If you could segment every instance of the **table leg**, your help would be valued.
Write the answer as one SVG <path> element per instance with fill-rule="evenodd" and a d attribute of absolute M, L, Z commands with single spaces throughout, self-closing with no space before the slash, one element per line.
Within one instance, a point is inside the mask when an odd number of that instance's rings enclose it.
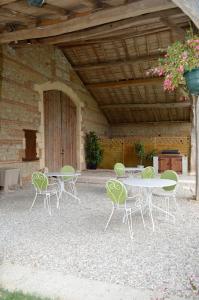
<path fill-rule="evenodd" d="M 149 210 L 149 214 L 151 219 L 152 225 L 152 229 L 154 233 L 155 230 L 155 226 L 153 217 L 152 208 L 153 207 L 152 202 L 152 192 L 151 188 L 146 188 L 147 194 L 147 199 Z"/>
<path fill-rule="evenodd" d="M 61 198 L 63 193 L 64 193 L 77 200 L 78 200 L 79 204 L 80 202 L 80 198 L 78 197 L 74 194 L 66 190 L 64 185 L 64 181 L 60 179 L 59 178 L 61 193 L 60 191 L 60 196 Z"/>

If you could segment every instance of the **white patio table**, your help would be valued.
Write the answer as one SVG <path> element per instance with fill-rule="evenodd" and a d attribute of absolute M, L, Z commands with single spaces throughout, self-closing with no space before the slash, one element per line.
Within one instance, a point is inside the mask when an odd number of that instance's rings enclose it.
<path fill-rule="evenodd" d="M 123 181 L 124 184 L 132 187 L 136 187 L 145 188 L 146 190 L 146 196 L 147 198 L 146 205 L 148 205 L 150 217 L 151 219 L 153 231 L 155 230 L 155 228 L 152 211 L 153 207 L 173 217 L 170 213 L 153 204 L 152 201 L 152 189 L 155 188 L 160 188 L 167 187 L 171 186 L 176 185 L 176 181 L 168 179 L 151 178 L 151 179 L 131 178 L 127 178 L 123 179 Z"/>
<path fill-rule="evenodd" d="M 125 171 L 128 173 L 131 173 L 133 175 L 137 173 L 141 173 L 144 169 L 145 168 L 133 167 L 125 167 Z"/>
<path fill-rule="evenodd" d="M 78 172 L 72 173 L 54 172 L 50 172 L 45 174 L 49 177 L 55 177 L 57 178 L 60 185 L 60 194 L 59 198 L 61 198 L 63 193 L 65 193 L 72 197 L 80 202 L 80 198 L 74 193 L 72 193 L 65 189 L 65 187 L 63 177 L 70 177 L 74 179 L 81 175 L 82 174 Z"/>

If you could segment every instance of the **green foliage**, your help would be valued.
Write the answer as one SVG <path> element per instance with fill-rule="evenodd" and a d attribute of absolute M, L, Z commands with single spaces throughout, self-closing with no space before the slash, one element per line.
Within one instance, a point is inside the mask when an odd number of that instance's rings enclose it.
<path fill-rule="evenodd" d="M 139 158 L 140 164 L 141 166 L 145 157 L 145 151 L 144 144 L 140 142 L 138 142 L 134 144 L 136 156 Z"/>
<path fill-rule="evenodd" d="M 146 73 L 156 76 L 163 76 L 165 77 L 163 85 L 165 91 L 173 91 L 177 88 L 180 87 L 183 94 L 184 100 L 186 100 L 188 93 L 185 80 L 183 75 L 186 71 L 190 71 L 196 68 L 199 68 L 199 36 L 193 34 L 193 30 L 188 30 L 186 36 L 185 41 L 175 41 L 172 45 L 168 47 L 166 55 L 161 59 L 159 59 L 159 63 L 157 67 L 151 69 Z"/>
<path fill-rule="evenodd" d="M 151 152 L 147 153 L 145 159 L 151 162 L 153 162 L 153 157 L 157 155 L 157 150 L 155 149 L 154 148 Z"/>
<path fill-rule="evenodd" d="M 88 168 L 92 166 L 97 166 L 101 163 L 103 156 L 103 150 L 102 150 L 99 142 L 99 138 L 97 136 L 95 132 L 90 132 L 86 134 L 85 147 L 86 162 Z"/>
<path fill-rule="evenodd" d="M 24 294 L 20 292 L 10 292 L 6 290 L 0 289 L 0 300 L 50 300 L 46 298 L 42 298 L 34 296 L 28 294 Z"/>
<path fill-rule="evenodd" d="M 157 151 L 154 149 L 148 153 L 145 153 L 145 148 L 143 143 L 142 142 L 138 142 L 134 144 L 135 151 L 136 155 L 139 159 L 140 166 L 141 165 L 142 165 L 144 160 L 146 160 L 152 162 L 153 160 L 153 156 L 156 156 L 157 155 Z"/>

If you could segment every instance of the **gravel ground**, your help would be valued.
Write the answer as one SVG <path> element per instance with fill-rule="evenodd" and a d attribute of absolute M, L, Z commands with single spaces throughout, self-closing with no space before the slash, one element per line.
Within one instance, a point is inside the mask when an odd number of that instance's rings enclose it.
<path fill-rule="evenodd" d="M 86 184 L 78 183 L 78 190 L 81 201 L 80 205 L 74 200 L 66 198 L 62 200 L 60 211 L 56 209 L 55 202 L 52 198 L 53 215 L 49 216 L 43 206 L 43 202 L 39 200 L 35 205 L 31 213 L 29 210 L 34 194 L 32 187 L 28 186 L 22 190 L 11 192 L 6 195 L 1 192 L 0 197 L 0 259 L 24 265 L 36 266 L 40 268 L 58 270 L 75 276 L 131 286 L 135 288 L 155 289 L 164 292 L 166 296 L 171 294 L 190 297 L 191 293 L 191 281 L 198 285 L 199 267 L 199 203 L 187 199 L 181 189 L 178 201 L 183 217 L 178 214 L 175 225 L 166 221 L 155 212 L 156 230 L 153 234 L 150 225 L 150 219 L 146 213 L 145 218 L 147 229 L 143 228 L 140 216 L 136 215 L 133 220 L 135 237 L 131 246 L 126 224 L 122 224 L 122 214 L 117 212 L 105 234 L 103 230 L 111 209 L 111 204 L 106 198 L 103 185 Z"/>

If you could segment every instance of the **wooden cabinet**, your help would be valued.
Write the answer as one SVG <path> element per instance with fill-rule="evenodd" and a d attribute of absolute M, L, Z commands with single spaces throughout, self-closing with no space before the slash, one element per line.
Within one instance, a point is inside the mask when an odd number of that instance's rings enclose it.
<path fill-rule="evenodd" d="M 169 169 L 177 172 L 178 173 L 182 173 L 182 156 L 180 155 L 161 155 L 159 156 L 158 157 L 158 170 L 160 173 L 165 171 Z"/>

